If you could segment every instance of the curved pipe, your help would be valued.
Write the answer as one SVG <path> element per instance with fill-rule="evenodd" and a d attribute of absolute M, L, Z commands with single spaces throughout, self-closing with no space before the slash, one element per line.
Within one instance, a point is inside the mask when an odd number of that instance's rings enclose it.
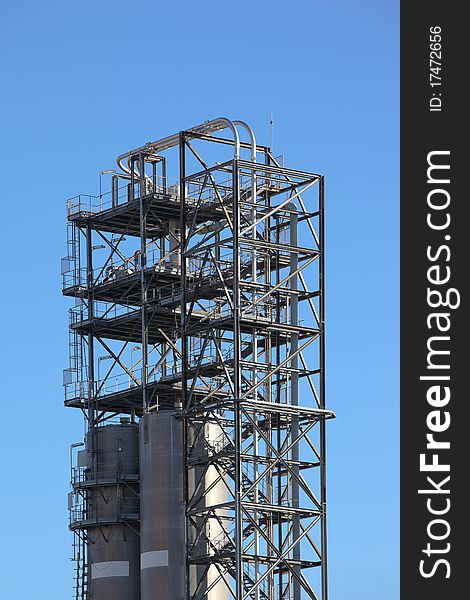
<path fill-rule="evenodd" d="M 252 128 L 245 122 L 240 120 L 233 121 L 233 125 L 238 125 L 243 127 L 248 133 L 250 138 L 251 146 L 251 158 L 252 162 L 257 162 L 257 148 L 255 135 Z"/>
<path fill-rule="evenodd" d="M 237 129 L 232 121 L 223 117 L 215 120 L 226 124 L 226 127 L 230 128 L 233 134 L 234 138 L 234 159 L 240 159 L 240 141 Z"/>
<path fill-rule="evenodd" d="M 257 147 L 255 135 L 253 129 L 245 122 L 241 120 L 235 120 L 231 123 L 236 126 L 241 126 L 247 131 L 250 139 L 251 149 L 251 158 L 252 162 L 257 162 Z M 216 225 L 202 225 L 197 229 L 198 233 L 207 233 L 212 231 L 216 231 L 220 228 L 220 224 Z M 253 202 L 256 202 L 257 188 L 256 177 L 256 173 L 253 171 L 251 178 L 251 191 Z M 254 208 L 252 210 L 252 218 L 254 222 L 255 217 Z M 255 229 L 253 236 L 256 237 Z"/>
<path fill-rule="evenodd" d="M 257 152 L 256 139 L 252 129 L 246 122 L 239 120 L 232 122 L 236 125 L 242 126 L 249 134 L 251 145 L 251 159 L 255 164 L 257 160 Z M 256 218 L 256 213 L 257 185 L 256 171 L 254 168 L 251 173 L 251 201 L 253 205 L 251 211 L 251 219 L 254 224 Z M 257 282 L 257 257 L 256 248 L 254 248 L 252 258 L 252 276 L 255 283 Z M 253 229 L 253 239 L 256 239 L 256 226 Z M 254 346 L 256 349 L 256 341 L 253 337 Z"/>
<path fill-rule="evenodd" d="M 257 159 L 257 150 L 256 139 L 253 130 L 245 121 L 237 120 L 232 122 L 234 123 L 232 124 L 242 126 L 248 133 L 250 138 L 251 146 L 251 160 L 256 163 Z M 253 169 L 251 177 L 251 188 L 252 202 L 256 203 L 257 190 L 256 175 L 256 171 Z M 254 207 L 253 209 L 253 220 L 254 218 Z M 255 235 L 255 229 L 254 231 L 254 237 Z"/>
<path fill-rule="evenodd" d="M 234 139 L 234 158 L 237 159 L 240 157 L 240 142 L 238 132 L 233 122 L 225 117 L 221 117 L 216 119 L 206 122 L 190 129 L 188 131 L 208 134 L 228 128 L 232 131 Z M 151 149 L 157 152 L 157 153 L 166 150 L 179 144 L 179 133 L 161 139 L 147 144 L 118 156 L 116 160 L 117 164 L 122 171 L 130 174 L 130 168 L 124 164 L 124 160 L 128 158 L 133 154 Z"/>

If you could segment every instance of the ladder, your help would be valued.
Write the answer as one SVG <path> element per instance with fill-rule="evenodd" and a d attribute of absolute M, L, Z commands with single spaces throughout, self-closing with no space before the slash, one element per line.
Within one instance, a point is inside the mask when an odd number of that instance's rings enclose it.
<path fill-rule="evenodd" d="M 86 553 L 86 543 L 83 534 L 79 534 L 78 532 L 74 532 L 74 544 L 73 542 L 74 554 L 73 559 L 75 562 L 75 575 L 74 596 L 74 600 L 87 600 L 88 596 L 87 590 L 88 572 L 88 563 Z"/>

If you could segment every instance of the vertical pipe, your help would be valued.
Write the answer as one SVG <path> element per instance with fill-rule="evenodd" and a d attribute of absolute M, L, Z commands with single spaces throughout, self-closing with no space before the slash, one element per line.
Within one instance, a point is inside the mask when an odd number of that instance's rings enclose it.
<path fill-rule="evenodd" d="M 161 365 L 161 377 L 164 378 L 167 374 L 167 360 L 166 356 L 168 347 L 166 342 L 163 342 L 161 345 L 162 356 L 165 357 Z M 159 237 L 159 256 L 160 260 L 164 258 L 166 250 L 166 231 Z M 155 193 L 159 193 L 158 173 L 154 173 L 156 174 L 154 188 Z M 162 157 L 159 162 L 161 162 L 162 166 L 162 174 L 163 176 L 165 162 L 165 158 Z M 163 188 L 163 193 L 165 193 L 165 184 L 163 182 Z M 154 162 L 155 170 L 158 165 Z M 155 296 L 155 290 L 154 293 Z"/>
<path fill-rule="evenodd" d="M 252 224 L 257 220 L 257 185 L 256 178 L 257 174 L 255 168 L 252 166 L 251 187 L 252 217 Z M 256 385 L 257 377 L 258 346 L 257 333 L 256 328 L 253 333 L 253 359 L 254 365 L 253 380 L 253 385 Z M 254 447 L 253 451 L 255 456 L 253 478 L 255 482 L 258 478 L 259 474 L 257 456 L 259 452 L 258 445 L 258 433 L 255 427 L 254 433 Z M 254 245 L 253 250 L 252 282 L 256 284 L 258 280 L 257 272 L 258 268 L 258 254 Z M 254 534 L 255 540 L 254 555 L 259 556 L 259 534 L 256 529 Z M 256 163 L 256 144 L 253 139 L 252 157 L 252 161 Z M 257 483 L 254 496 L 254 500 L 256 504 L 259 502 L 259 486 Z M 259 577 L 259 563 L 257 559 L 255 562 L 255 582 Z M 257 237 L 257 228 L 253 226 L 252 235 L 255 241 Z M 259 586 L 256 590 L 255 600 L 259 600 L 260 596 L 260 590 Z M 253 411 L 253 417 L 254 423 L 258 424 L 257 412 Z M 258 511 L 254 515 L 254 519 L 258 527 Z M 258 396 L 258 388 L 256 388 L 254 400 L 256 401 Z M 255 287 L 254 295 L 257 296 Z"/>
<path fill-rule="evenodd" d="M 291 248 L 290 253 L 290 292 L 289 296 L 290 308 L 290 321 L 292 326 L 298 326 L 298 277 L 296 273 L 298 268 L 298 255 L 297 251 L 298 241 L 298 217 L 295 204 L 291 203 L 287 205 L 290 211 L 290 234 L 289 244 Z M 293 416 L 291 428 L 292 454 L 293 465 L 292 469 L 296 479 L 292 478 L 292 504 L 294 508 L 299 508 L 299 466 L 298 466 L 300 450 L 298 441 L 299 433 L 298 417 Z M 291 352 L 293 356 L 290 362 L 291 371 L 291 404 L 297 407 L 299 398 L 298 352 L 298 333 L 291 333 Z M 299 562 L 298 566 L 294 565 L 294 569 L 300 578 L 293 578 L 293 600 L 300 600 L 301 596 L 300 577 L 301 573 L 300 560 L 301 560 L 300 543 L 296 543 L 293 548 L 293 560 Z M 292 533 L 294 543 L 300 536 L 300 519 L 298 515 L 294 515 Z"/>
<path fill-rule="evenodd" d="M 74 262 L 76 270 L 75 280 L 79 286 L 82 282 L 81 278 L 82 276 L 81 265 L 81 228 L 73 223 L 72 226 L 72 243 L 75 250 L 75 254 L 76 258 Z"/>
<path fill-rule="evenodd" d="M 135 167 L 134 169 L 135 163 L 135 159 L 133 156 L 130 161 L 131 177 L 129 190 L 129 194 L 128 201 L 130 201 L 134 200 L 135 196 Z"/>
<path fill-rule="evenodd" d="M 240 369 L 241 355 L 240 302 L 240 262 L 239 239 L 240 216 L 238 159 L 234 159 L 233 163 L 233 253 L 232 257 L 233 265 L 233 304 L 234 342 L 234 371 L 233 375 L 234 403 L 235 445 L 235 555 L 236 589 L 235 600 L 243 600 L 243 520 L 241 503 L 242 487 L 242 445 L 241 414 L 239 402 L 240 395 L 241 375 Z"/>
<path fill-rule="evenodd" d="M 139 192 L 140 222 L 140 270 L 141 314 L 141 342 L 142 374 L 141 378 L 142 386 L 142 400 L 144 413 L 148 412 L 147 384 L 148 358 L 148 334 L 147 311 L 147 292 L 145 279 L 146 259 L 146 204 L 144 200 L 146 183 L 145 178 L 145 155 L 141 153 L 139 157 L 140 187 Z M 132 160 L 132 179 L 134 175 L 134 160 Z"/>
<path fill-rule="evenodd" d="M 320 348 L 320 408 L 324 409 L 326 406 L 326 392 L 325 359 L 326 357 L 325 346 L 325 258 L 324 254 L 325 248 L 325 218 L 324 195 L 324 178 L 321 176 L 319 184 L 319 224 L 320 246 L 320 265 L 319 270 L 320 286 L 320 301 L 319 314 L 321 331 Z M 321 531 L 322 581 L 322 600 L 328 600 L 327 546 L 326 482 L 326 424 L 324 419 L 320 419 L 320 433 L 321 495 L 322 514 Z"/>
<path fill-rule="evenodd" d="M 113 208 L 117 207 L 118 203 L 118 177 L 115 173 L 112 177 L 112 206 Z"/>
<path fill-rule="evenodd" d="M 157 193 L 157 164 L 156 160 L 152 160 L 152 193 Z"/>
<path fill-rule="evenodd" d="M 282 466 L 279 461 L 277 469 L 277 502 L 280 506 L 282 502 Z M 281 364 L 281 341 L 279 331 L 276 331 L 275 340 L 275 365 Z M 281 237 L 282 225 L 277 215 L 274 219 L 275 235 L 275 243 L 281 244 Z M 282 390 L 281 377 L 281 372 L 276 373 L 276 394 L 275 401 L 281 404 L 281 394 Z M 277 519 L 278 531 L 277 541 L 279 549 L 283 547 L 282 516 L 280 513 Z M 281 280 L 279 251 L 277 251 L 275 261 L 275 284 L 278 285 Z M 280 295 L 277 291 L 275 294 L 276 302 L 276 321 L 280 323 L 281 317 L 281 310 Z M 282 446 L 281 429 L 278 424 L 276 434 L 276 448 L 278 453 L 281 453 Z M 282 598 L 283 571 L 279 568 L 278 579 L 278 598 Z"/>
<path fill-rule="evenodd" d="M 264 282 L 267 288 L 271 287 L 273 275 L 271 267 L 271 258 L 269 252 L 264 255 Z M 275 477 L 272 471 L 268 475 L 266 480 L 268 500 L 270 503 L 275 504 L 274 492 L 275 488 L 274 485 Z M 265 338 L 265 362 L 269 369 L 272 365 L 272 356 L 273 352 L 271 335 Z M 274 443 L 273 428 L 273 417 L 271 413 L 266 417 L 267 425 L 266 435 L 271 447 Z M 264 230 L 264 240 L 270 242 L 271 238 L 272 217 L 268 217 L 265 221 Z M 271 513 L 268 518 L 268 533 L 269 539 L 274 540 L 275 530 L 275 519 Z M 268 577 L 268 587 L 269 593 L 274 600 L 275 593 L 275 575 L 272 571 Z M 271 403 L 273 399 L 273 383 L 271 377 L 266 383 L 266 400 Z M 265 207 L 268 213 L 271 206 L 271 196 L 269 190 L 269 179 L 265 178 L 266 189 L 265 200 Z M 268 462 L 272 461 L 273 454 L 270 446 L 266 450 Z M 267 554 L 269 558 L 273 558 L 274 553 L 270 545 L 267 549 Z M 265 151 L 265 164 L 269 164 L 269 156 Z M 278 540 L 282 533 L 282 529 L 278 526 Z"/>
<path fill-rule="evenodd" d="M 162 156 L 162 182 L 163 194 L 167 194 L 167 182 L 166 163 L 166 158 Z"/>

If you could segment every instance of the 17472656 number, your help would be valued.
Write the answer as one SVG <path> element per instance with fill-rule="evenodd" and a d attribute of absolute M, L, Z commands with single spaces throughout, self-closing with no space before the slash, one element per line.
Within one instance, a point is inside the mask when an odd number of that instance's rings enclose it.
<path fill-rule="evenodd" d="M 442 95 L 440 91 L 442 83 L 442 78 L 441 74 L 442 66 L 442 30 L 440 26 L 432 26 L 429 30 L 429 81 L 432 92 L 432 97 L 430 98 L 429 107 L 430 111 L 441 111 L 442 107 Z"/>

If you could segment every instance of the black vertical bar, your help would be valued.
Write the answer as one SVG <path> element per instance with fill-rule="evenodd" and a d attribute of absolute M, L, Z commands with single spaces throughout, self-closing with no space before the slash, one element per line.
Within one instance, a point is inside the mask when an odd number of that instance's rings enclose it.
<path fill-rule="evenodd" d="M 467 143 L 468 113 L 464 84 L 467 78 L 467 51 L 468 27 L 463 5 L 430 0 L 419 3 L 401 3 L 401 385 L 401 430 L 400 439 L 401 461 L 401 600 L 458 598 L 468 596 L 467 588 L 468 486 L 468 384 L 468 319 L 464 306 L 468 293 L 468 193 L 467 189 L 468 155 Z"/>

